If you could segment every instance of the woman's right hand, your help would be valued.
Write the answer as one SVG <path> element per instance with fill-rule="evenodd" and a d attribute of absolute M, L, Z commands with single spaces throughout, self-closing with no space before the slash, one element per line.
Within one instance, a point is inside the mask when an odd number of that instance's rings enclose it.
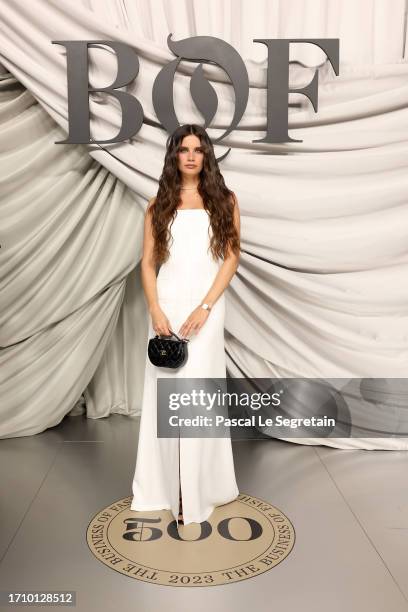
<path fill-rule="evenodd" d="M 150 311 L 151 316 L 152 320 L 152 326 L 157 335 L 172 335 L 170 330 L 171 324 L 167 317 L 159 305 L 155 305 Z"/>

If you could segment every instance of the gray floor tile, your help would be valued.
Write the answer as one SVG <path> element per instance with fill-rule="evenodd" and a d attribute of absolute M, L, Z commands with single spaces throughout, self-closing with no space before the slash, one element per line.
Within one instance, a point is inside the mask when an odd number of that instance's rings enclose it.
<path fill-rule="evenodd" d="M 408 453 L 404 451 L 368 451 L 360 450 L 346 451 L 317 447 L 318 454 L 343 497 L 385 564 L 408 599 Z"/>
<path fill-rule="evenodd" d="M 263 612 L 275 607 L 286 612 L 300 609 L 305 612 L 369 612 L 408 612 L 407 602 L 362 526 L 319 457 L 315 448 L 275 440 L 234 442 L 233 447 L 239 490 L 270 502 L 284 512 L 296 527 L 296 544 L 288 558 L 270 571 L 249 580 L 220 587 L 194 589 L 157 586 L 131 579 L 108 568 L 97 560 L 88 549 L 85 536 L 87 525 L 96 512 L 113 501 L 130 495 L 136 455 L 138 420 L 116 415 L 108 419 L 90 422 L 80 417 L 73 417 L 59 426 L 63 443 L 11 544 L 0 568 L 1 587 L 12 589 L 74 589 L 79 595 L 76 610 L 125 611 L 155 612 L 163 608 L 171 612 L 189 607 L 216 612 L 232 609 L 239 612 L 250 609 Z M 22 449 L 29 439 L 18 439 Z M 359 470 L 358 456 L 355 465 L 349 471 Z M 17 487 L 27 486 L 22 477 Z"/>
<path fill-rule="evenodd" d="M 0 562 L 5 553 L 19 527 L 53 463 L 61 446 L 57 439 L 49 437 L 46 442 L 44 436 L 41 434 L 31 437 L 6 439 L 0 441 L 0 483 L 1 489 L 0 520 L 1 524 L 0 535 Z"/>

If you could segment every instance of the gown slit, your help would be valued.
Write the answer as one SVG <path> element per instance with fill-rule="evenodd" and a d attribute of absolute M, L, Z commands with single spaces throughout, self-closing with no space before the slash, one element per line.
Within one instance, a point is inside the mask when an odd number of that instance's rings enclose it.
<path fill-rule="evenodd" d="M 180 462 L 181 464 L 180 455 L 180 434 L 178 437 L 178 457 L 179 477 L 179 493 L 181 509 L 183 509 L 182 492 L 181 481 L 181 477 Z M 178 522 L 178 518 L 177 516 L 177 520 Z"/>

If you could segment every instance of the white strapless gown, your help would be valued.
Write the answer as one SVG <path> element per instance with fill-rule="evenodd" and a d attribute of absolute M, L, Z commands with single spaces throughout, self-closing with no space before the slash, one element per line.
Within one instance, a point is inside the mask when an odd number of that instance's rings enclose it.
<path fill-rule="evenodd" d="M 213 306 L 207 319 L 198 334 L 191 334 L 188 346 L 188 358 L 185 364 L 177 370 L 155 367 L 146 356 L 146 365 L 136 465 L 132 488 L 133 492 L 132 511 L 169 509 L 177 520 L 179 505 L 179 485 L 181 485 L 184 524 L 195 522 L 200 523 L 209 517 L 215 507 L 235 500 L 239 493 L 236 481 L 230 437 L 222 438 L 157 438 L 157 407 L 157 377 L 214 378 L 226 378 L 226 368 L 224 340 L 225 297 L 223 293 Z M 212 284 L 222 262 L 213 261 L 211 251 L 207 251 L 212 230 L 207 212 L 203 209 L 179 209 L 170 229 L 173 240 L 169 243 L 170 257 L 160 268 L 157 278 L 157 288 L 159 303 L 169 320 L 171 328 L 177 335 L 181 326 L 193 309 L 201 303 Z M 148 340 L 155 335 L 149 316 Z"/>

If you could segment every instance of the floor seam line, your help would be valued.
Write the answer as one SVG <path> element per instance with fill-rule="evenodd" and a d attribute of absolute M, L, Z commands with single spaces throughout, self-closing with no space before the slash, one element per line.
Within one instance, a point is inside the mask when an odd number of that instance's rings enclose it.
<path fill-rule="evenodd" d="M 339 493 L 357 522 L 360 528 L 363 532 L 371 545 L 381 560 L 384 566 L 391 577 L 394 583 L 406 602 L 408 602 L 408 599 L 395 578 L 387 564 L 359 519 L 355 513 L 352 508 L 334 479 L 331 473 L 319 454 L 316 447 L 312 447 L 314 451 L 330 478 Z"/>
<path fill-rule="evenodd" d="M 0 559 L 0 565 L 2 564 L 20 529 L 24 521 L 39 493 L 48 475 L 53 467 L 57 457 L 62 447 L 62 442 L 58 442 L 59 446 L 56 451 L 53 459 L 36 492 L 28 506 L 20 522 L 11 539 L 4 552 L 4 553 Z"/>

